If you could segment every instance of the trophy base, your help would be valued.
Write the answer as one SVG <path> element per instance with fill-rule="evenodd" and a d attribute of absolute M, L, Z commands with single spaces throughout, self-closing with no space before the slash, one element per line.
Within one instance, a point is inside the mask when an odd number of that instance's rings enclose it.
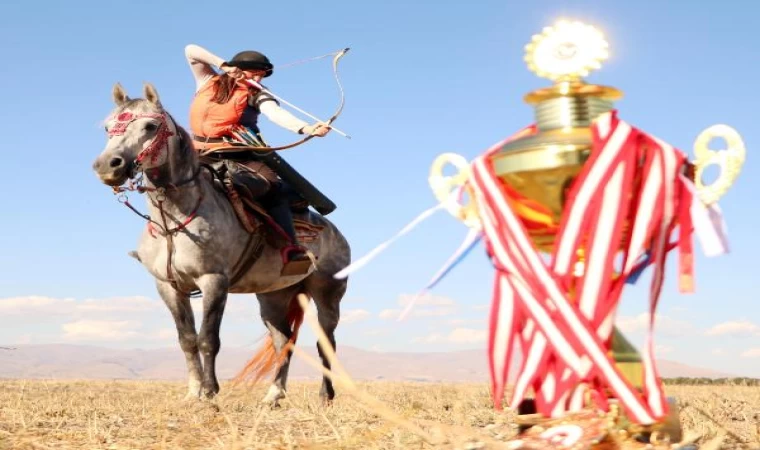
<path fill-rule="evenodd" d="M 544 432 L 554 427 L 573 427 L 583 431 L 579 440 L 572 448 L 577 449 L 601 450 L 605 449 L 655 449 L 688 450 L 697 449 L 692 445 L 677 446 L 684 439 L 677 400 L 668 396 L 669 414 L 662 422 L 646 427 L 629 423 L 621 412 L 617 400 L 609 399 L 613 412 L 605 414 L 586 410 L 570 414 L 565 417 L 552 419 L 537 414 L 534 399 L 527 399 L 520 403 L 515 421 L 518 426 L 518 435 L 513 440 L 529 441 L 540 436 Z M 532 441 L 526 448 L 531 448 Z M 543 446 L 540 448 L 555 448 Z"/>

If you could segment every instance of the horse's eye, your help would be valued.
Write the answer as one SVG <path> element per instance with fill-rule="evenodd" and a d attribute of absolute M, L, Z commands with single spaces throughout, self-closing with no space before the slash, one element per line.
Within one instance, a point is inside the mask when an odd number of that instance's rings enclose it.
<path fill-rule="evenodd" d="M 147 123 L 145 126 L 145 130 L 149 132 L 153 132 L 153 131 L 157 130 L 158 126 L 154 123 Z"/>

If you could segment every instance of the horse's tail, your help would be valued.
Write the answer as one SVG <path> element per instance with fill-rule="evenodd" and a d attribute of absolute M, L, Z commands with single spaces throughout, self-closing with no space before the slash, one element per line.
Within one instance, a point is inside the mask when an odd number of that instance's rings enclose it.
<path fill-rule="evenodd" d="M 257 351 L 235 378 L 233 382 L 237 383 L 246 380 L 256 383 L 271 373 L 282 363 L 293 346 L 295 346 L 298 336 L 299 330 L 304 318 L 304 310 L 302 309 L 297 297 L 300 293 L 291 299 L 286 314 L 287 321 L 292 330 L 292 335 L 288 342 L 278 356 L 270 333 L 268 333 L 264 341 Z"/>

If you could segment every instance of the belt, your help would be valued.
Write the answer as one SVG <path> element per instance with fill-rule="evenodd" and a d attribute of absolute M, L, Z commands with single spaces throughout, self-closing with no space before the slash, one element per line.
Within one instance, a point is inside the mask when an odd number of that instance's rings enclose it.
<path fill-rule="evenodd" d="M 209 143 L 218 143 L 225 142 L 227 138 L 223 137 L 208 137 L 193 135 L 193 140 L 200 142 Z"/>

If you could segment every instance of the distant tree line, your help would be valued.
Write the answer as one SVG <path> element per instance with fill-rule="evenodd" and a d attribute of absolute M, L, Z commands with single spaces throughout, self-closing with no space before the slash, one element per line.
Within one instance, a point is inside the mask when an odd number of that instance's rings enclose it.
<path fill-rule="evenodd" d="M 672 378 L 662 378 L 663 383 L 666 385 L 715 385 L 738 386 L 751 386 L 756 387 L 760 386 L 760 379 L 747 377 L 721 378 L 711 378 L 701 377 L 697 378 L 683 377 L 676 377 Z"/>

